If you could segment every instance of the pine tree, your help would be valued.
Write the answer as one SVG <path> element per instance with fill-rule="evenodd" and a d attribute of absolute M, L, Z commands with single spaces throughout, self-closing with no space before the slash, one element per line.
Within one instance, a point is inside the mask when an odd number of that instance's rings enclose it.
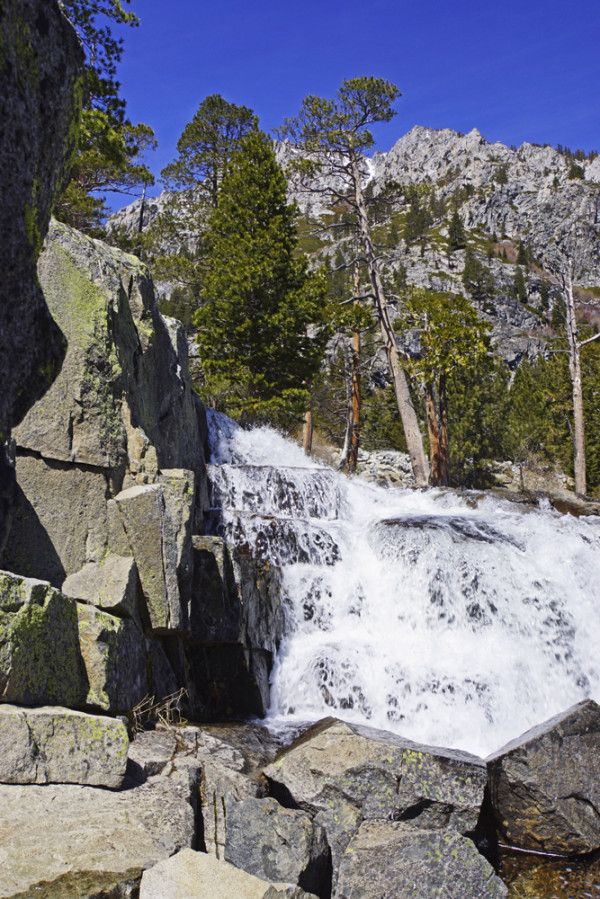
<path fill-rule="evenodd" d="M 194 318 L 205 384 L 202 393 L 209 403 L 246 423 L 263 421 L 289 428 L 300 420 L 307 406 L 311 383 L 320 366 L 328 333 L 325 323 L 326 310 L 324 281 L 321 275 L 308 273 L 305 259 L 297 258 L 296 207 L 286 203 L 286 180 L 276 160 L 270 139 L 257 129 L 240 140 L 239 150 L 232 158 L 221 185 L 217 206 L 210 217 L 205 242 L 207 272 L 202 290 L 201 305 Z"/>
<path fill-rule="evenodd" d="M 452 252 L 465 247 L 466 243 L 466 235 L 463 223 L 457 211 L 455 211 L 450 220 L 448 228 L 448 249 Z"/>

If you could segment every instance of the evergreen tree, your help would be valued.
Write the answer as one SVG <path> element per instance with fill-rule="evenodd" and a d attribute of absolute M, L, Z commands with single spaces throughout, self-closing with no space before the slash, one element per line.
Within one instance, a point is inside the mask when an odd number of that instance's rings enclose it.
<path fill-rule="evenodd" d="M 526 282 L 521 267 L 517 266 L 511 293 L 514 299 L 522 303 L 527 303 L 528 298 Z"/>
<path fill-rule="evenodd" d="M 54 211 L 58 218 L 83 230 L 95 231 L 99 229 L 106 214 L 104 198 L 96 194 L 101 191 L 133 192 L 154 182 L 154 177 L 142 160 L 143 151 L 157 147 L 152 129 L 143 124 L 133 125 L 125 116 L 125 102 L 120 95 L 120 85 L 116 78 L 117 67 L 122 55 L 123 41 L 114 37 L 112 25 L 138 26 L 139 22 L 134 13 L 126 10 L 131 0 L 59 0 L 59 5 L 78 33 L 86 55 L 86 71 L 84 100 L 80 128 L 78 152 L 72 168 L 70 181 L 56 202 Z"/>
<path fill-rule="evenodd" d="M 516 260 L 517 266 L 528 266 L 529 262 L 529 258 L 527 250 L 524 245 L 522 241 L 519 241 L 518 250 Z"/>
<path fill-rule="evenodd" d="M 459 214 L 456 210 L 450 220 L 448 227 L 448 249 L 452 252 L 465 247 L 466 243 L 466 235 L 464 226 Z"/>
<path fill-rule="evenodd" d="M 474 303 L 481 306 L 492 301 L 495 293 L 494 281 L 492 273 L 490 269 L 476 257 L 472 247 L 467 247 L 465 254 L 465 260 L 462 278 L 462 282 L 465 289 L 469 294 Z"/>
<path fill-rule="evenodd" d="M 480 320 L 474 307 L 464 297 L 414 288 L 405 300 L 402 325 L 419 329 L 420 351 L 419 356 L 410 360 L 409 369 L 424 384 L 426 405 L 426 418 L 429 435 L 431 463 L 430 484 L 435 485 L 448 485 L 450 481 L 450 457 L 448 383 L 449 377 L 459 369 L 467 369 L 478 364 L 488 354 L 489 342 L 487 335 L 492 326 Z"/>
<path fill-rule="evenodd" d="M 296 209 L 286 202 L 287 185 L 268 137 L 257 129 L 243 138 L 224 175 L 215 210 L 210 217 L 205 242 L 206 275 L 201 296 L 202 304 L 194 316 L 204 380 L 203 395 L 210 404 L 245 422 L 266 421 L 288 428 L 300 420 L 307 406 L 311 383 L 320 366 L 327 337 L 324 281 L 321 275 L 308 273 L 305 259 L 297 258 Z"/>
<path fill-rule="evenodd" d="M 190 190 L 205 196 L 212 207 L 216 207 L 219 188 L 231 156 L 236 151 L 242 138 L 256 127 L 257 120 L 252 110 L 244 106 L 238 106 L 225 100 L 218 93 L 204 98 L 193 118 L 185 127 L 177 143 L 177 158 L 162 170 L 161 176 L 169 190 Z"/>

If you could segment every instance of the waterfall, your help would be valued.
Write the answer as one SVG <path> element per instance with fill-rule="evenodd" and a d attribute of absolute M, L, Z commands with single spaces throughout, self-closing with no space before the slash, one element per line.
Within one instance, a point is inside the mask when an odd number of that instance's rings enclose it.
<path fill-rule="evenodd" d="M 529 728 L 587 696 L 600 700 L 600 519 L 560 515 L 549 506 L 536 508 L 473 492 L 386 489 L 342 476 L 306 458 L 299 447 L 269 429 L 246 431 L 214 412 L 211 416 L 211 463 L 209 469 L 213 499 L 213 527 L 245 550 L 281 565 L 287 628 L 272 674 L 272 702 L 268 723 L 274 728 L 331 715 L 393 731 L 420 742 L 464 749 L 485 756 Z"/>

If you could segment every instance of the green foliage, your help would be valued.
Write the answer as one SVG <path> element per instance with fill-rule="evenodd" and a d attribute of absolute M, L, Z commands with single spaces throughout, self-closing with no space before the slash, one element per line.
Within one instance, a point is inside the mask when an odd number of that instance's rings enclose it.
<path fill-rule="evenodd" d="M 161 176 L 169 190 L 191 190 L 205 195 L 211 206 L 216 207 L 218 192 L 229 161 L 239 145 L 242 138 L 257 127 L 257 120 L 252 110 L 244 106 L 238 106 L 225 100 L 218 93 L 204 98 L 193 118 L 185 127 L 177 143 L 177 158 L 162 170 Z"/>
<path fill-rule="evenodd" d="M 404 230 L 404 238 L 409 244 L 423 238 L 433 223 L 433 217 L 426 198 L 415 192 L 410 199 L 410 207 L 405 219 Z"/>
<path fill-rule="evenodd" d="M 407 370 L 426 383 L 432 383 L 440 374 L 449 375 L 458 368 L 468 368 L 487 355 L 489 346 L 488 332 L 492 329 L 489 324 L 480 320 L 476 310 L 469 301 L 462 296 L 413 288 L 406 296 L 399 324 L 403 329 L 419 328 L 420 357 L 410 359 L 406 364 Z"/>
<path fill-rule="evenodd" d="M 491 355 L 479 357 L 473 365 L 455 369 L 448 380 L 448 394 L 451 474 L 453 483 L 470 487 L 485 487 L 490 485 L 489 465 L 492 461 L 505 458 L 506 433 L 505 412 L 509 371 L 503 361 Z"/>
<path fill-rule="evenodd" d="M 520 266 L 517 266 L 515 273 L 514 281 L 511 290 L 511 294 L 514 299 L 524 304 L 527 303 L 528 298 L 527 287 L 523 272 Z"/>
<path fill-rule="evenodd" d="M 375 144 L 370 128 L 374 124 L 390 121 L 396 113 L 391 106 L 400 95 L 398 88 L 386 80 L 368 75 L 345 80 L 333 100 L 310 95 L 304 99 L 298 116 L 286 120 L 279 134 L 312 154 L 334 153 L 345 154 L 350 150 L 361 154 Z M 319 162 L 313 163 L 313 167 L 320 168 Z"/>
<path fill-rule="evenodd" d="M 93 193 L 104 191 L 116 191 L 125 193 L 154 182 L 154 177 L 142 160 L 143 152 L 156 147 L 153 130 L 144 124 L 134 125 L 125 118 L 125 102 L 120 96 L 120 85 L 115 76 L 122 53 L 123 41 L 114 37 L 112 25 L 138 26 L 139 22 L 135 14 L 127 10 L 130 0 L 59 0 L 59 5 L 78 33 L 86 54 L 86 91 L 80 128 L 78 152 L 72 169 L 70 181 L 56 201 L 55 213 L 59 219 L 86 231 L 98 232 L 106 213 L 104 198 Z"/>
<path fill-rule="evenodd" d="M 465 247 L 466 243 L 466 235 L 463 223 L 458 211 L 455 210 L 450 220 L 448 227 L 448 249 L 452 252 Z"/>
<path fill-rule="evenodd" d="M 467 247 L 465 254 L 465 262 L 462 277 L 462 282 L 465 289 L 469 294 L 473 302 L 483 307 L 484 309 L 492 303 L 495 293 L 494 281 L 492 272 L 488 267 L 476 257 L 472 247 Z"/>
<path fill-rule="evenodd" d="M 583 180 L 585 176 L 583 168 L 579 165 L 573 162 L 570 166 L 567 178 L 572 180 L 579 179 Z"/>
<path fill-rule="evenodd" d="M 305 260 L 296 257 L 295 207 L 286 204 L 286 182 L 266 134 L 254 130 L 241 139 L 238 152 L 233 155 L 222 182 L 216 208 L 211 215 L 205 239 L 206 271 L 202 292 L 202 304 L 194 316 L 204 380 L 201 393 L 209 403 L 244 421 L 265 421 L 288 428 L 299 421 L 306 407 L 311 383 L 320 366 L 327 337 L 324 278 L 321 274 L 308 274 Z"/>
<path fill-rule="evenodd" d="M 504 164 L 499 165 L 495 173 L 495 179 L 498 184 L 502 186 L 506 185 L 508 182 L 508 166 L 505 162 Z"/>
<path fill-rule="evenodd" d="M 529 254 L 522 241 L 519 241 L 517 254 L 516 261 L 517 265 L 522 266 L 528 266 L 529 262 Z"/>

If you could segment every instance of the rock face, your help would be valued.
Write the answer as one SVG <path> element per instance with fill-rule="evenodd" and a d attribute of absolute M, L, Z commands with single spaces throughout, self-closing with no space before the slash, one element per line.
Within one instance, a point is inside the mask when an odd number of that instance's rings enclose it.
<path fill-rule="evenodd" d="M 40 279 L 51 310 L 70 344 L 61 374 L 47 394 L 34 407 L 16 431 L 18 479 L 21 495 L 13 533 L 4 558 L 5 566 L 24 575 L 44 578 L 57 586 L 88 563 L 99 562 L 107 551 L 123 549 L 111 543 L 131 544 L 127 536 L 109 534 L 109 499 L 135 485 L 154 484 L 166 468 L 203 472 L 203 420 L 192 391 L 175 329 L 168 327 L 158 311 L 147 271 L 136 258 L 117 252 L 62 225 L 54 224 L 39 264 Z"/>
<path fill-rule="evenodd" d="M 309 815 L 300 811 L 282 808 L 275 800 L 270 798 L 239 801 L 229 798 L 226 803 L 227 833 L 225 848 L 225 860 L 248 872 L 265 880 L 297 884 L 307 891 L 319 894 L 327 882 L 329 862 L 329 852 L 323 828 L 318 824 L 314 824 Z"/>
<path fill-rule="evenodd" d="M 0 701 L 36 705 L 59 704 L 67 706 L 82 706 L 87 694 L 87 679 L 79 648 L 77 605 L 73 599 L 66 597 L 46 583 L 17 577 L 5 572 L 0 572 Z"/>
<path fill-rule="evenodd" d="M 473 843 L 452 830 L 434 831 L 418 828 L 410 824 L 385 821 L 365 821 L 350 843 L 341 863 L 335 899 L 380 899 L 384 896 L 405 899 L 416 897 L 430 897 L 438 899 L 506 899 L 508 890 L 495 874 L 491 866 L 478 852 Z"/>
<path fill-rule="evenodd" d="M 189 850 L 183 850 L 175 856 L 154 866 L 143 874 L 140 892 L 140 899 L 196 899 L 209 896 L 213 899 L 276 899 L 286 897 L 290 899 L 311 899 L 310 895 L 298 888 L 283 884 L 271 884 L 222 861 L 217 860 L 210 856 Z"/>
<path fill-rule="evenodd" d="M 189 802 L 189 792 L 167 778 L 158 778 L 119 792 L 78 785 L 12 786 L 0 785 L 0 897 L 9 897 L 35 888 L 40 884 L 48 884 L 48 896 L 60 895 L 58 888 L 62 885 L 68 896 L 68 885 L 76 883 L 84 874 L 92 884 L 94 871 L 101 882 L 110 871 L 114 881 L 139 879 L 142 869 L 170 856 L 180 849 L 194 846 L 195 839 L 193 811 Z M 79 895 L 103 895 L 90 889 Z"/>
<path fill-rule="evenodd" d="M 0 783 L 23 784 L 72 783 L 117 789 L 122 786 L 126 768 L 129 741 L 124 724 L 118 720 L 85 714 L 55 707 L 27 708 L 0 704 Z"/>
<path fill-rule="evenodd" d="M 0 135 L 0 192 L 3 208 L 0 236 L 3 258 L 3 275 L 0 294 L 0 376 L 3 386 L 0 402 L 0 431 L 3 441 L 35 401 L 44 393 L 59 369 L 65 350 L 62 334 L 49 313 L 36 277 L 35 266 L 47 228 L 53 198 L 62 181 L 75 144 L 82 87 L 83 55 L 73 29 L 62 15 L 55 0 L 6 0 L 0 22 L 0 103 L 3 124 Z"/>
<path fill-rule="evenodd" d="M 0 379 L 3 386 L 0 400 L 0 553 L 8 536 L 14 501 L 14 472 L 3 446 L 11 431 L 55 378 L 65 354 L 64 337 L 49 312 L 36 275 L 36 263 L 47 228 L 53 198 L 63 179 L 75 144 L 80 110 L 83 70 L 83 55 L 73 29 L 62 15 L 55 0 L 5 0 L 0 21 L 0 108 L 2 112 L 2 128 L 0 132 L 0 190 L 3 212 L 0 228 L 3 274 L 0 290 Z"/>
<path fill-rule="evenodd" d="M 600 707 L 593 701 L 587 700 L 525 733 L 518 739 L 508 744 L 487 760 L 490 779 L 490 795 L 496 818 L 502 834 L 513 845 L 526 849 L 565 854 L 578 854 L 592 851 L 600 847 Z"/>

